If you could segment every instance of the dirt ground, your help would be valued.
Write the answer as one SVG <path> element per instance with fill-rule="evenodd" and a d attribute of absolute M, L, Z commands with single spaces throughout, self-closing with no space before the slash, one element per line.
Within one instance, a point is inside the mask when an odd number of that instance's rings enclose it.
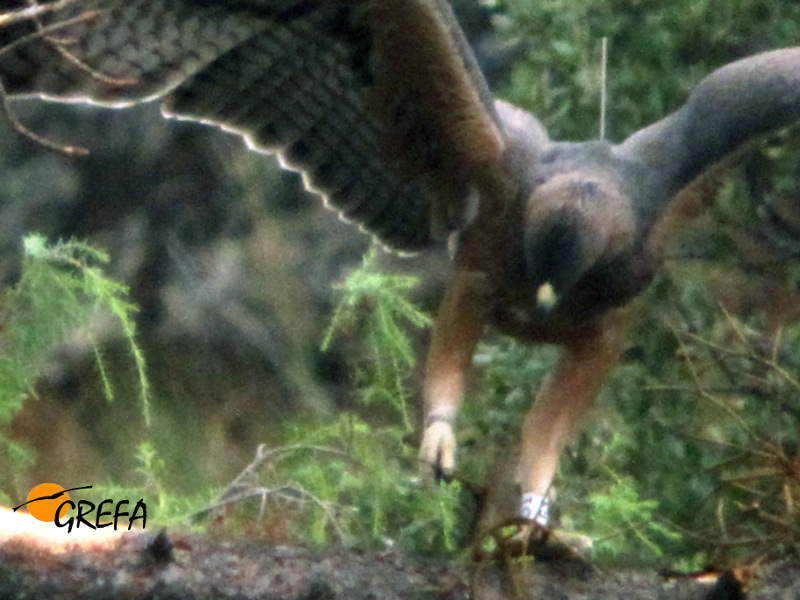
<path fill-rule="evenodd" d="M 800 600 L 800 561 L 789 560 L 762 566 L 744 577 L 747 594 L 731 572 L 705 581 L 687 577 L 667 579 L 655 572 L 602 569 L 583 563 L 546 564 L 530 560 L 504 565 L 494 560 L 476 563 L 465 558 L 448 560 L 412 558 L 390 549 L 379 553 L 335 549 L 323 551 L 239 541 L 223 541 L 204 534 L 127 532 L 81 546 L 6 535 L 0 542 L 0 597 L 4 600 L 184 599 L 233 600 L 257 599 L 280 600 L 316 600 L 473 599 L 600 600 L 729 600 L 747 598 L 754 600 Z"/>

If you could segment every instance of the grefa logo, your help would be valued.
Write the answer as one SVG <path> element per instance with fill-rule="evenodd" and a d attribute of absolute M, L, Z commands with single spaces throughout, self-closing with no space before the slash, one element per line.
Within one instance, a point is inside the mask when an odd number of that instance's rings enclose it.
<path fill-rule="evenodd" d="M 126 499 L 116 502 L 112 499 L 105 499 L 97 504 L 83 499 L 73 502 L 67 492 L 92 489 L 91 485 L 66 489 L 56 483 L 41 483 L 30 490 L 25 503 L 13 508 L 14 513 L 25 506 L 31 515 L 40 521 L 54 523 L 56 527 L 63 528 L 69 533 L 78 528 L 101 529 L 112 526 L 115 532 L 122 521 L 122 527 L 127 520 L 127 529 L 130 530 L 136 521 L 141 521 L 141 528 L 145 529 L 147 514 L 146 504 L 143 499 L 139 499 L 130 511 L 130 501 Z"/>

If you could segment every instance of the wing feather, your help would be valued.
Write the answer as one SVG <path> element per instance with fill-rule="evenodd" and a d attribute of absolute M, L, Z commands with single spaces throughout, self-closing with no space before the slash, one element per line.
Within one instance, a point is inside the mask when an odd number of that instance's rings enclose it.
<path fill-rule="evenodd" d="M 621 154 L 642 162 L 657 172 L 658 186 L 661 192 L 656 199 L 662 201 L 669 200 L 693 181 L 745 144 L 765 134 L 800 120 L 800 46 L 760 54 L 731 63 L 715 71 L 698 84 L 685 104 L 676 112 L 629 137 L 616 149 Z"/>
<path fill-rule="evenodd" d="M 86 101 L 118 107 L 161 97 L 166 115 L 206 122 L 243 135 L 254 149 L 280 154 L 283 166 L 301 171 L 307 186 L 325 197 L 327 203 L 392 246 L 409 251 L 424 248 L 462 224 L 468 192 L 481 170 L 496 169 L 503 161 L 504 141 L 489 91 L 447 3 L 443 0 L 86 0 L 40 16 L 39 31 L 0 49 L 0 81 L 9 95 L 36 95 L 63 101 Z"/>

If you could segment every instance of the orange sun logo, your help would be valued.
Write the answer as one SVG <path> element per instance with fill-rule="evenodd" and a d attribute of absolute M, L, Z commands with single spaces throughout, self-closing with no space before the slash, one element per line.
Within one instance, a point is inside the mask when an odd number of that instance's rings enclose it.
<path fill-rule="evenodd" d="M 32 488 L 27 497 L 26 503 L 29 513 L 38 520 L 45 522 L 53 522 L 56 517 L 56 513 L 61 505 L 61 509 L 59 515 L 59 519 L 63 519 L 68 509 L 68 505 L 62 505 L 70 498 L 64 488 L 57 484 L 53 483 L 43 483 Z"/>

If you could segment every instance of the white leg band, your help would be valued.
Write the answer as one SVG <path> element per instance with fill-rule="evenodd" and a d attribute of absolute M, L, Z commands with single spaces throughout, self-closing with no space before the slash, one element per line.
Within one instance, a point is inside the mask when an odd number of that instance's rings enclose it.
<path fill-rule="evenodd" d="M 548 525 L 549 519 L 549 498 L 533 493 L 526 493 L 522 495 L 519 515 L 524 519 L 533 520 L 538 524 L 544 526 Z"/>

